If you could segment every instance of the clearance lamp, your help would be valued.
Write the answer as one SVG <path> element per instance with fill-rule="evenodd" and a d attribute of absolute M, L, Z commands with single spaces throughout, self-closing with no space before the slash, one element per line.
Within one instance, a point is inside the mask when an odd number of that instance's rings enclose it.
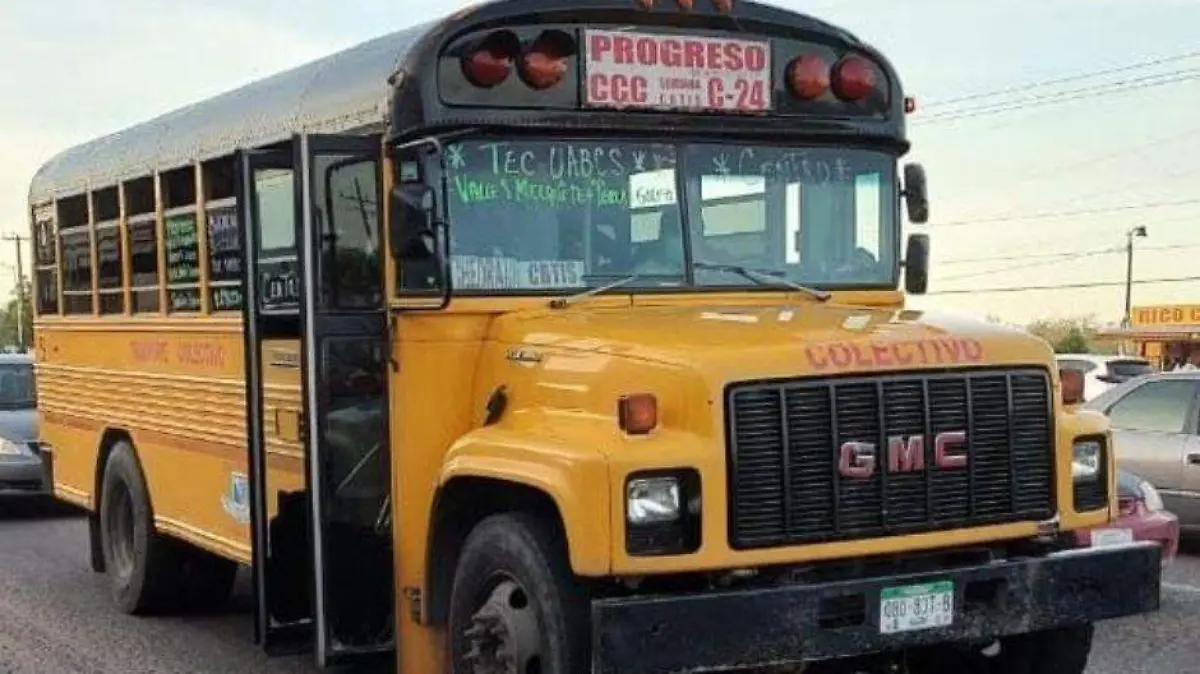
<path fill-rule="evenodd" d="M 474 85 L 484 88 L 494 87 L 504 82 L 509 76 L 513 68 L 516 53 L 519 49 L 520 43 L 516 35 L 508 31 L 498 31 L 491 34 L 475 49 L 463 57 L 461 65 L 464 76 Z"/>
<path fill-rule="evenodd" d="M 559 83 L 567 73 L 569 57 L 575 53 L 575 42 L 568 34 L 557 30 L 550 30 L 542 33 L 521 58 L 520 74 L 523 81 L 533 89 L 542 90 L 548 89 Z"/>
<path fill-rule="evenodd" d="M 841 99 L 847 101 L 856 101 L 865 98 L 874 91 L 876 84 L 876 75 L 873 67 L 866 59 L 855 55 L 849 55 L 842 59 L 834 68 L 832 78 L 832 87 L 835 94 Z"/>
<path fill-rule="evenodd" d="M 1062 398 L 1064 405 L 1075 405 L 1084 402 L 1084 379 L 1082 374 L 1078 370 L 1067 368 L 1063 368 L 1059 370 L 1062 389 Z"/>
<path fill-rule="evenodd" d="M 806 54 L 796 57 L 789 65 L 787 71 L 787 82 L 791 91 L 796 97 L 808 100 L 817 99 L 824 95 L 830 86 L 830 65 L 824 58 L 815 54 Z"/>

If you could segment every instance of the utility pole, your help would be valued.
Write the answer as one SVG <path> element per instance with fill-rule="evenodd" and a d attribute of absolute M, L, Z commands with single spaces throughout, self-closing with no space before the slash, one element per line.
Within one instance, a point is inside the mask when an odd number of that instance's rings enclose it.
<path fill-rule="evenodd" d="M 1132 292 L 1133 244 L 1134 237 L 1147 237 L 1147 231 L 1145 226 L 1136 226 L 1126 232 L 1126 248 L 1127 264 L 1125 290 L 1125 299 L 1124 312 L 1122 320 L 1122 327 L 1127 330 L 1131 328 L 1132 316 L 1132 309 L 1131 298 Z M 1125 355 L 1128 339 L 1121 342 L 1121 354 Z"/>
<path fill-rule="evenodd" d="M 30 237 L 15 234 L 8 234 L 3 238 L 14 242 L 16 250 L 17 296 L 16 308 L 17 314 L 17 343 L 23 354 L 28 348 L 25 325 L 27 318 L 25 314 L 26 299 L 24 270 L 23 265 L 23 245 Z"/>

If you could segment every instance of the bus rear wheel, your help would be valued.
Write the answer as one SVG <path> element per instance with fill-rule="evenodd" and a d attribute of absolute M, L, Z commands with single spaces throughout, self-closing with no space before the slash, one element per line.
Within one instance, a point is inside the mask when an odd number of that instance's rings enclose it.
<path fill-rule="evenodd" d="M 173 598 L 179 565 L 179 549 L 173 542 L 155 533 L 148 493 L 140 467 L 132 446 L 124 441 L 117 441 L 106 462 L 101 491 L 100 518 L 102 550 L 115 602 L 122 611 L 132 614 L 152 613 L 167 608 Z"/>
<path fill-rule="evenodd" d="M 536 516 L 524 514 L 503 514 L 487 518 L 477 525 L 468 537 L 458 563 L 451 592 L 449 622 L 452 671 L 456 674 L 477 674 L 514 671 L 523 674 L 573 674 L 587 669 L 588 638 L 585 594 L 573 576 L 554 529 Z"/>

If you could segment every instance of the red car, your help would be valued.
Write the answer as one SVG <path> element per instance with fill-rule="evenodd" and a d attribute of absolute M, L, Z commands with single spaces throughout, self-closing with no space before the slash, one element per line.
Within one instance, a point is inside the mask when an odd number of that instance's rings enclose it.
<path fill-rule="evenodd" d="M 1117 478 L 1118 502 L 1121 515 L 1108 526 L 1091 530 L 1081 530 L 1076 533 L 1077 544 L 1084 546 L 1117 544 L 1133 540 L 1159 542 L 1163 547 L 1162 558 L 1165 567 L 1173 560 L 1178 550 L 1180 533 L 1180 525 L 1177 517 L 1164 509 L 1162 500 L 1157 491 L 1150 483 L 1131 473 L 1118 469 Z"/>

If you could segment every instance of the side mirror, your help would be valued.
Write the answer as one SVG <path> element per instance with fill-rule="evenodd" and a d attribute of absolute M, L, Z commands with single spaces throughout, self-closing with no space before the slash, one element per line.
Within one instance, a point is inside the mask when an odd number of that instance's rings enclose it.
<path fill-rule="evenodd" d="M 907 293 L 914 295 L 920 295 L 926 293 L 928 282 L 929 259 L 930 251 L 930 241 L 927 234 L 911 234 L 908 238 L 904 262 L 905 274 L 905 288 Z"/>
<path fill-rule="evenodd" d="M 434 230 L 435 212 L 433 190 L 424 184 L 413 184 L 394 188 L 391 195 L 392 206 L 389 231 L 392 254 L 397 260 L 428 260 L 436 255 L 437 245 Z"/>
<path fill-rule="evenodd" d="M 390 196 L 391 217 L 389 231 L 391 251 L 395 260 L 404 265 L 421 270 L 422 276 L 431 279 L 432 287 L 440 290 L 440 301 L 435 305 L 424 304 L 410 307 L 410 309 L 439 310 L 448 307 L 452 293 L 450 265 L 450 241 L 446 224 L 438 217 L 434 191 L 425 184 L 414 183 L 394 188 Z"/>
<path fill-rule="evenodd" d="M 917 163 L 905 164 L 903 171 L 904 175 L 904 184 L 902 194 L 904 198 L 910 221 L 919 224 L 928 222 L 929 210 L 926 177 L 923 166 Z"/>

